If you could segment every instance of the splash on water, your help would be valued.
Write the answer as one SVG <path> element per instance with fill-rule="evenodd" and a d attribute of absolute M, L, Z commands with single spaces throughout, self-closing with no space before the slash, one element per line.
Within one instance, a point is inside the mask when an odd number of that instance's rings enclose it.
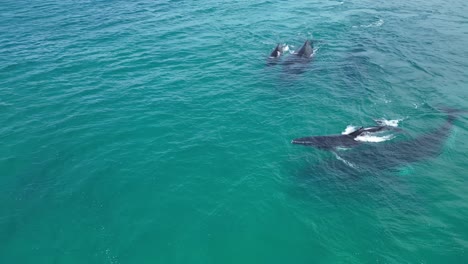
<path fill-rule="evenodd" d="M 356 141 L 365 142 L 372 142 L 377 143 L 387 141 L 392 139 L 396 136 L 393 135 L 377 136 L 375 134 L 371 133 L 365 133 L 361 135 L 356 137 L 355 139 Z"/>
<path fill-rule="evenodd" d="M 381 118 L 382 119 L 377 119 L 375 120 L 378 125 L 386 126 L 397 127 L 400 121 L 403 121 L 403 119 L 388 120 Z"/>
<path fill-rule="evenodd" d="M 384 20 L 380 18 L 378 20 L 372 23 L 363 25 L 355 26 L 351 26 L 354 28 L 362 27 L 363 28 L 379 27 L 382 26 L 384 24 Z"/>
<path fill-rule="evenodd" d="M 374 133 L 365 132 L 355 138 L 356 141 L 365 142 L 370 142 L 377 143 L 387 141 L 392 139 L 396 136 L 392 134 L 388 134 L 388 131 L 382 131 L 380 132 L 372 132 Z M 399 122 L 403 120 L 401 119 L 388 120 L 381 118 L 383 119 L 379 119 L 375 120 L 377 124 L 381 126 L 398 127 Z M 357 130 L 359 127 L 348 125 L 345 129 L 341 134 L 346 135 L 347 135 Z"/>
<path fill-rule="evenodd" d="M 346 129 L 340 134 L 347 135 L 357 130 L 357 127 L 350 125 L 349 124 L 346 128 Z"/>
<path fill-rule="evenodd" d="M 333 152 L 336 158 L 341 161 L 348 166 L 352 168 L 357 168 L 355 167 L 357 166 L 352 163 L 344 159 L 335 152 Z"/>

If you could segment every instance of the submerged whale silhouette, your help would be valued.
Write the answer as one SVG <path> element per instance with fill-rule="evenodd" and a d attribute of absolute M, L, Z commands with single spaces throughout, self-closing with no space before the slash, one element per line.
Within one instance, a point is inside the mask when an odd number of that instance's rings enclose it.
<path fill-rule="evenodd" d="M 283 63 L 283 70 L 286 72 L 296 74 L 300 74 L 304 72 L 305 72 L 307 66 L 311 60 L 311 58 L 313 54 L 313 48 L 312 43 L 310 40 L 306 40 L 302 47 L 297 51 L 292 54 L 292 55 L 287 57 L 285 61 Z"/>
<path fill-rule="evenodd" d="M 388 126 L 381 125 L 377 126 L 367 127 L 362 127 L 348 134 L 331 135 L 323 136 L 312 136 L 293 139 L 291 143 L 315 147 L 320 149 L 327 150 L 333 150 L 340 147 L 347 148 L 356 146 L 362 143 L 356 140 L 356 137 L 369 133 L 373 133 L 382 131 L 387 130 L 395 130 L 399 131 L 400 129 L 394 127 Z"/>

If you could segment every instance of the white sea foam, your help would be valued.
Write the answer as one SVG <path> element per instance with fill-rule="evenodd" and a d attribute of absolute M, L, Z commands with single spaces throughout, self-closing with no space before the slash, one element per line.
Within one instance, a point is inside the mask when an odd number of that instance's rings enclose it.
<path fill-rule="evenodd" d="M 320 48 L 315 48 L 314 50 L 313 48 L 313 53 L 309 56 L 311 57 L 315 56 L 315 55 L 319 49 Z"/>
<path fill-rule="evenodd" d="M 336 158 L 344 163 L 350 167 L 355 168 L 357 168 L 355 167 L 357 166 L 352 163 L 344 159 L 337 154 L 338 153 L 332 152 L 334 153 Z"/>
<path fill-rule="evenodd" d="M 403 120 L 403 119 L 388 120 L 381 118 L 383 119 L 380 119 L 374 120 L 380 125 L 395 127 L 398 127 L 399 122 Z"/>
<path fill-rule="evenodd" d="M 354 139 L 357 141 L 364 142 L 373 142 L 375 143 L 382 142 L 393 139 L 395 137 L 394 135 L 390 135 L 378 136 L 373 133 L 364 133 Z"/>
<path fill-rule="evenodd" d="M 290 50 L 289 45 L 285 44 L 284 44 L 283 52 L 288 52 Z"/>
<path fill-rule="evenodd" d="M 336 147 L 335 150 L 340 151 L 346 151 L 351 149 L 352 148 L 341 146 L 343 147 Z"/>
<path fill-rule="evenodd" d="M 316 56 L 315 55 L 319 49 L 320 48 L 314 48 L 312 54 L 311 53 L 310 57 Z M 295 52 L 295 50 L 291 50 L 288 45 L 287 49 L 283 50 L 286 51 L 284 52 L 289 51 L 290 54 L 294 54 Z M 291 45 L 291 48 L 293 48 L 295 47 Z"/>
<path fill-rule="evenodd" d="M 387 141 L 392 139 L 396 136 L 392 134 L 388 134 L 388 130 L 383 132 L 375 132 L 373 133 L 365 132 L 355 138 L 356 141 L 365 142 L 371 142 L 375 143 Z M 381 118 L 383 119 L 374 120 L 376 121 L 378 125 L 385 126 L 398 127 L 399 122 L 403 120 L 401 119 L 389 120 L 385 119 Z M 358 129 L 358 127 L 350 125 L 349 124 L 341 134 L 346 135 L 350 134 Z"/>
<path fill-rule="evenodd" d="M 379 19 L 379 20 L 375 22 L 370 24 L 368 27 L 379 27 L 383 25 L 384 24 L 384 20 L 380 18 Z"/>
<path fill-rule="evenodd" d="M 366 28 L 375 27 L 379 27 L 383 25 L 384 24 L 384 20 L 380 18 L 377 21 L 369 24 L 356 26 L 353 26 L 353 28 L 361 27 Z"/>
<path fill-rule="evenodd" d="M 346 131 L 344 131 L 340 134 L 347 135 L 357 130 L 357 127 L 350 125 L 348 125 L 345 130 Z"/>

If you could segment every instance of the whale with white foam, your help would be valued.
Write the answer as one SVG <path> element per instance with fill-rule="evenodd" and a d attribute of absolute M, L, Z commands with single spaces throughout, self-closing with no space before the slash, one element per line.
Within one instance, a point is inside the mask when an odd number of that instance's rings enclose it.
<path fill-rule="evenodd" d="M 388 140 L 394 137 L 390 135 L 379 136 L 378 133 L 385 131 L 401 131 L 396 126 L 388 125 L 381 122 L 375 121 L 379 124 L 377 126 L 363 127 L 356 129 L 353 127 L 348 126 L 345 132 L 341 134 L 334 135 L 318 136 L 311 136 L 293 139 L 291 143 L 302 145 L 314 147 L 319 149 L 328 150 L 334 150 L 338 148 L 348 148 L 356 146 L 364 142 L 380 142 Z"/>

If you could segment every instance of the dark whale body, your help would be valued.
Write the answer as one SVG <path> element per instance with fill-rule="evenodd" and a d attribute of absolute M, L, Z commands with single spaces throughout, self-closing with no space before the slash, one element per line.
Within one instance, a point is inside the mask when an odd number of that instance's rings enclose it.
<path fill-rule="evenodd" d="M 313 53 L 313 49 L 312 44 L 310 40 L 306 40 L 302 47 L 296 52 L 292 54 L 295 55 L 297 57 L 305 58 L 309 58 L 311 57 Z"/>
<path fill-rule="evenodd" d="M 296 52 L 294 52 L 290 57 L 289 55 L 283 63 L 283 70 L 288 73 L 296 74 L 300 74 L 306 71 L 307 66 L 311 60 L 311 59 L 313 52 L 313 48 L 312 43 L 310 40 L 306 40 L 302 47 Z"/>
<path fill-rule="evenodd" d="M 279 61 L 280 58 L 284 51 L 284 47 L 282 44 L 278 44 L 274 50 L 273 50 L 268 58 L 267 63 L 267 65 L 272 66 L 272 65 L 276 65 Z"/>
<path fill-rule="evenodd" d="M 439 127 L 428 133 L 419 136 L 411 140 L 400 141 L 392 142 L 385 144 L 370 145 L 357 149 L 355 153 L 346 153 L 340 154 L 340 157 L 357 166 L 358 167 L 362 167 L 378 169 L 383 169 L 396 167 L 402 164 L 417 162 L 429 158 L 437 157 L 442 152 L 442 148 L 446 140 L 451 133 L 456 116 L 450 112 L 445 122 Z M 355 157 L 359 155 L 359 159 Z"/>
<path fill-rule="evenodd" d="M 276 47 L 271 53 L 269 57 L 270 58 L 279 58 L 282 54 L 284 50 L 284 49 L 283 45 L 279 44 Z"/>
<path fill-rule="evenodd" d="M 299 138 L 292 140 L 292 144 L 297 144 L 315 147 L 320 149 L 327 150 L 333 150 L 339 147 L 347 148 L 356 146 L 362 143 L 355 140 L 357 137 L 366 133 L 373 133 L 391 129 L 398 130 L 397 128 L 386 126 L 373 126 L 371 127 L 362 127 L 355 131 L 351 133 L 347 134 L 334 135 L 322 136 L 312 136 Z"/>
<path fill-rule="evenodd" d="M 460 113 L 467 113 L 464 111 L 445 109 L 447 117 L 443 124 L 429 132 L 421 135 L 409 140 L 394 141 L 380 144 L 362 144 L 349 151 L 335 152 L 339 159 L 327 159 L 314 166 L 314 170 L 330 170 L 356 176 L 360 175 L 364 172 L 377 172 L 399 167 L 411 163 L 417 162 L 436 157 L 441 154 L 445 142 L 451 133 L 456 119 Z"/>

